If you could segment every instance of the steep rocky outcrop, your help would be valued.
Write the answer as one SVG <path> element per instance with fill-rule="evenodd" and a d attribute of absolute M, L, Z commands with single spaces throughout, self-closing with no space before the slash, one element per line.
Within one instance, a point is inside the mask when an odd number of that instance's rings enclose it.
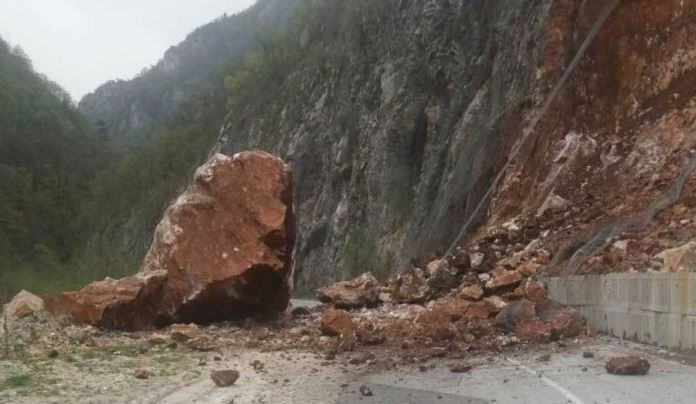
<path fill-rule="evenodd" d="M 480 230 L 473 237 L 471 256 L 485 256 L 484 272 L 504 257 L 506 269 L 515 269 L 520 254 L 534 258 L 535 265 L 564 263 L 597 234 L 614 238 L 620 235 L 602 226 L 641 212 L 665 192 L 685 166 L 696 138 L 693 125 L 696 57 L 689 45 L 694 38 L 695 1 L 621 1 L 597 34 L 568 83 L 535 128 L 530 127 L 551 90 L 609 3 L 595 0 L 529 1 L 393 1 L 375 3 L 355 2 L 365 9 L 348 29 L 333 31 L 305 29 L 302 36 L 303 62 L 297 64 L 267 102 L 230 112 L 217 149 L 229 152 L 259 147 L 281 154 L 295 169 L 297 184 L 295 196 L 298 215 L 297 284 L 302 289 L 371 270 L 380 278 L 445 251 L 505 163 L 512 144 L 533 128 L 530 139 L 521 149 L 477 221 Z M 693 185 L 689 181 L 674 213 L 663 215 L 625 251 L 616 251 L 594 263 L 594 268 L 648 268 L 653 254 L 696 236 L 696 223 L 688 219 Z M 341 8 L 333 14 L 337 26 L 353 15 Z M 652 211 L 638 218 L 648 224 L 656 212 Z M 654 235 L 666 227 L 670 234 Z M 513 219 L 515 226 L 501 226 Z"/>
<path fill-rule="evenodd" d="M 297 0 L 261 0 L 249 9 L 232 16 L 224 16 L 197 29 L 178 45 L 170 47 L 159 62 L 131 80 L 116 80 L 105 83 L 91 93 L 84 96 L 79 103 L 79 109 L 99 132 L 108 139 L 111 144 L 120 149 L 127 148 L 141 141 L 148 131 L 164 128 L 175 115 L 177 108 L 194 97 L 222 91 L 222 80 L 230 65 L 243 57 L 246 53 L 259 49 L 262 45 L 255 36 L 264 26 L 278 29 L 285 25 Z"/>
<path fill-rule="evenodd" d="M 154 241 L 139 273 L 119 280 L 108 279 L 91 284 L 80 291 L 63 293 L 45 298 L 46 310 L 52 314 L 78 323 L 117 329 L 139 330 L 177 322 L 204 323 L 274 313 L 284 310 L 288 303 L 292 286 L 292 256 L 294 237 L 292 202 L 292 178 L 290 169 L 278 158 L 263 152 L 244 152 L 231 157 L 218 154 L 197 170 L 193 183 L 168 209 L 157 228 Z"/>

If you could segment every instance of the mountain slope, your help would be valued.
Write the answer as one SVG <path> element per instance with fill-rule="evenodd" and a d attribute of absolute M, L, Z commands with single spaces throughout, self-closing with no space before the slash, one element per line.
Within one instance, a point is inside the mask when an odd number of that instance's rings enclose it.
<path fill-rule="evenodd" d="M 78 107 L 94 127 L 107 137 L 112 145 L 120 149 L 126 149 L 142 141 L 142 137 L 150 131 L 159 129 L 173 119 L 180 105 L 196 96 L 212 93 L 220 89 L 218 77 L 234 60 L 259 47 L 257 35 L 259 30 L 282 27 L 296 0 L 262 0 L 249 9 L 235 15 L 222 17 L 197 29 L 179 44 L 168 49 L 161 60 L 132 80 L 117 80 L 108 82 L 83 97 Z"/>
<path fill-rule="evenodd" d="M 74 107 L 67 92 L 34 71 L 30 61 L 18 47 L 13 49 L 0 38 L 0 132 L 0 227 L 0 278 L 26 265 L 40 267 L 46 274 L 56 269 L 60 262 L 68 258 L 72 249 L 79 239 L 80 231 L 74 219 L 79 211 L 82 197 L 85 193 L 88 179 L 99 167 L 103 149 L 100 141 Z"/>

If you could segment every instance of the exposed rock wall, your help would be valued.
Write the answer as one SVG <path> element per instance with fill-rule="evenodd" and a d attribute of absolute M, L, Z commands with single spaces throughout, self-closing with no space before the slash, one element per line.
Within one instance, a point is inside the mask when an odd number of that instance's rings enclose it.
<path fill-rule="evenodd" d="M 382 12 L 364 15 L 358 34 L 325 40 L 320 34 L 309 38 L 307 48 L 325 55 L 341 55 L 323 67 L 308 63 L 291 74 L 270 103 L 226 122 L 219 149 L 228 153 L 258 147 L 280 155 L 293 164 L 296 180 L 295 198 L 298 223 L 296 254 L 296 281 L 301 289 L 371 270 L 381 276 L 404 268 L 412 258 L 423 258 L 444 250 L 459 230 L 459 226 L 475 206 L 504 159 L 507 148 L 517 134 L 525 107 L 533 104 L 545 77 L 556 75 L 570 53 L 562 45 L 571 32 L 549 34 L 548 24 L 567 6 L 551 1 L 384 1 Z M 547 66 L 550 53 L 555 57 L 553 66 Z"/>
<path fill-rule="evenodd" d="M 402 270 L 412 258 L 421 261 L 446 249 L 507 157 L 510 146 L 521 135 L 608 2 L 596 0 L 392 1 L 382 3 L 387 12 L 363 15 L 358 35 L 347 35 L 339 40 L 310 36 L 307 47 L 320 54 L 340 56 L 320 66 L 309 62 L 290 74 L 271 101 L 260 108 L 251 107 L 226 121 L 218 149 L 228 152 L 261 147 L 283 156 L 294 165 L 297 183 L 298 242 L 296 248 L 296 279 L 301 289 L 371 270 L 379 275 Z M 494 225 L 516 217 L 523 225 L 527 242 L 542 235 L 553 257 L 562 246 L 575 239 L 578 245 L 603 224 L 645 206 L 664 189 L 684 165 L 693 144 L 695 56 L 689 44 L 694 42 L 695 1 L 623 0 L 601 30 L 567 86 L 508 171 L 489 209 L 478 222 Z M 545 204 L 546 216 L 536 217 L 537 210 Z M 486 225 L 475 238 L 487 237 Z M 497 254 L 516 252 L 522 245 Z"/>

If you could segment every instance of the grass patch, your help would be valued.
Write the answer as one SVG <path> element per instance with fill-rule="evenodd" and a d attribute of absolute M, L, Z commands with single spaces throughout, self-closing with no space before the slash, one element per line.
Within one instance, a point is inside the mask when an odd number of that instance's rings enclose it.
<path fill-rule="evenodd" d="M 25 374 L 19 375 L 11 375 L 5 378 L 4 381 L 0 387 L 14 389 L 28 387 L 32 384 L 32 380 L 30 376 Z"/>

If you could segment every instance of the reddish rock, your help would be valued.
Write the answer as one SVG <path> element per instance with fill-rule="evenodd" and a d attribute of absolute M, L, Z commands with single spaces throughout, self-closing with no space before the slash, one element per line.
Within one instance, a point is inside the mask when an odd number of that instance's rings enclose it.
<path fill-rule="evenodd" d="M 551 339 L 556 340 L 567 338 L 573 338 L 579 336 L 587 331 L 587 320 L 581 312 L 572 308 L 564 308 L 555 315 L 551 322 Z"/>
<path fill-rule="evenodd" d="M 621 357 L 615 357 L 610 359 L 605 365 L 605 367 L 608 373 L 618 375 L 643 375 L 647 374 L 650 368 L 650 363 L 644 358 L 637 356 L 623 356 Z"/>
<path fill-rule="evenodd" d="M 332 303 L 334 306 L 344 308 L 355 308 L 374 305 L 378 302 L 379 294 L 379 283 L 369 271 L 352 280 L 339 282 L 318 289 L 316 294 L 319 301 L 326 303 Z"/>
<path fill-rule="evenodd" d="M 492 313 L 497 314 L 507 306 L 507 302 L 502 298 L 499 296 L 493 295 L 495 296 L 490 296 L 484 299 L 484 302 L 489 305 L 490 308 Z"/>
<path fill-rule="evenodd" d="M 465 315 L 466 319 L 487 319 L 493 315 L 496 311 L 494 305 L 489 302 L 483 301 L 478 301 L 480 302 L 475 302 L 468 305 Z"/>
<path fill-rule="evenodd" d="M 177 322 L 200 323 L 237 318 L 252 314 L 265 314 L 284 310 L 289 300 L 293 243 L 292 182 L 290 169 L 278 158 L 263 152 L 244 152 L 231 157 L 217 155 L 197 170 L 192 184 L 167 210 L 156 230 L 154 239 L 139 274 L 119 280 L 107 280 L 90 285 L 78 292 L 68 292 L 46 298 L 46 308 L 50 313 L 80 323 L 115 329 L 145 329 Z"/>
<path fill-rule="evenodd" d="M 142 265 L 142 272 L 165 270 L 168 276 L 158 308 L 161 316 L 168 322 L 206 322 L 242 317 L 251 313 L 266 313 L 282 311 L 289 301 L 292 252 L 294 240 L 292 206 L 292 178 L 290 169 L 278 158 L 264 152 L 243 152 L 231 157 L 219 154 L 197 170 L 192 185 L 168 208 L 156 230 L 154 241 Z"/>
<path fill-rule="evenodd" d="M 526 277 L 531 277 L 536 275 L 539 271 L 541 267 L 541 265 L 532 261 L 529 261 L 524 264 L 518 267 L 517 270 L 521 274 Z"/>
<path fill-rule="evenodd" d="M 322 314 L 320 327 L 322 332 L 323 333 L 330 336 L 349 335 L 353 335 L 356 330 L 356 325 L 350 314 L 343 310 L 331 308 L 327 308 Z"/>
<path fill-rule="evenodd" d="M 493 277 L 485 284 L 485 289 L 493 291 L 511 287 L 513 288 L 518 285 L 524 280 L 524 276 L 520 272 L 516 271 L 501 271 L 493 273 Z"/>
<path fill-rule="evenodd" d="M 478 301 L 483 297 L 484 293 L 483 289 L 478 285 L 473 285 L 460 288 L 459 296 L 464 299 L 474 301 Z"/>
<path fill-rule="evenodd" d="M 514 328 L 514 334 L 522 340 L 539 342 L 540 341 L 546 340 L 550 337 L 551 331 L 551 326 L 540 321 L 540 320 L 532 318 L 526 318 L 528 319 L 523 319 L 516 324 Z"/>
<path fill-rule="evenodd" d="M 45 307 L 47 312 L 59 318 L 66 319 L 73 322 L 105 328 L 132 330 L 152 328 L 158 311 L 158 305 L 166 279 L 166 271 L 152 271 L 117 280 L 109 279 L 91 284 L 77 292 L 67 292 L 45 297 Z"/>
<path fill-rule="evenodd" d="M 536 281 L 529 281 L 523 285 L 522 289 L 522 293 L 525 298 L 531 301 L 536 303 L 540 303 L 548 300 L 548 295 L 543 283 Z"/>

